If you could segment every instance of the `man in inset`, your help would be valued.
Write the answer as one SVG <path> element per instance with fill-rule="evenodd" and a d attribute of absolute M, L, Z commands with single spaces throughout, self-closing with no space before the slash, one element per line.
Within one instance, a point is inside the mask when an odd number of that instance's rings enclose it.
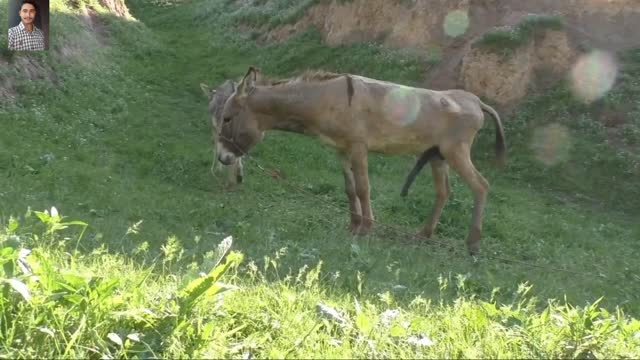
<path fill-rule="evenodd" d="M 36 3 L 32 0 L 23 0 L 19 13 L 21 20 L 20 24 L 8 29 L 8 44 L 9 50 L 44 50 L 45 42 L 43 32 L 35 26 L 34 21 L 36 17 L 37 11 Z"/>

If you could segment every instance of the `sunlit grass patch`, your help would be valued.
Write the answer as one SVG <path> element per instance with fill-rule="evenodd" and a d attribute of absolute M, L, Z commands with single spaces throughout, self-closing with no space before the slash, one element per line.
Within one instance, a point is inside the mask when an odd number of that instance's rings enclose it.
<path fill-rule="evenodd" d="M 640 323 L 619 311 L 612 313 L 600 307 L 598 301 L 578 307 L 556 301 L 542 302 L 530 293 L 532 286 L 522 283 L 511 301 L 505 304 L 492 296 L 485 300 L 477 299 L 467 277 L 460 274 L 450 281 L 442 275 L 438 278 L 441 299 L 438 303 L 418 295 L 408 302 L 399 299 L 396 288 L 368 294 L 361 290 L 369 278 L 358 272 L 352 293 L 343 293 L 334 283 L 341 274 L 325 272 L 322 260 L 294 271 L 281 268 L 282 258 L 288 256 L 285 248 L 265 258 L 261 266 L 252 261 L 243 266 L 243 255 L 235 250 L 231 237 L 224 240 L 198 263 L 184 256 L 184 250 L 177 239 L 168 238 L 161 256 L 141 265 L 134 260 L 147 251 L 144 246 L 130 256 L 114 253 L 106 245 L 87 253 L 81 252 L 85 223 L 68 220 L 53 208 L 49 211 L 28 211 L 24 217 L 11 217 L 0 231 L 0 285 L 2 292 L 0 299 L 0 354 L 11 357 L 230 357 L 395 357 L 635 357 L 640 355 Z M 139 231 L 135 224 L 125 235 Z M 457 295 L 451 299 L 446 293 L 451 290 Z"/>

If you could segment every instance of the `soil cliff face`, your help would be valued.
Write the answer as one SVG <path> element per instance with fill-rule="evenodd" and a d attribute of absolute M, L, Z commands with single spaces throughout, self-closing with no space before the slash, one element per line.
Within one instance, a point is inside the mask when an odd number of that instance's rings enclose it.
<path fill-rule="evenodd" d="M 578 54 L 572 47 L 566 32 L 547 30 L 516 50 L 512 54 L 504 55 L 479 48 L 473 48 L 466 52 L 462 58 L 458 80 L 458 85 L 481 96 L 489 98 L 499 104 L 504 105 L 512 104 L 525 97 L 530 88 L 543 88 L 549 83 L 549 79 L 557 79 L 568 73 Z"/>

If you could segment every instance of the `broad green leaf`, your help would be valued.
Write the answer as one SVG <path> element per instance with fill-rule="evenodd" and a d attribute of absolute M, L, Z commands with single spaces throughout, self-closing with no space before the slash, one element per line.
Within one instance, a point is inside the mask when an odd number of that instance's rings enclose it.
<path fill-rule="evenodd" d="M 43 223 L 47 224 L 49 223 L 51 218 L 49 214 L 45 212 L 35 211 L 34 212 L 36 215 Z"/>
<path fill-rule="evenodd" d="M 18 228 L 19 227 L 19 223 L 12 215 L 9 220 L 9 222 L 7 226 L 7 231 L 9 234 L 13 234 Z"/>
<path fill-rule="evenodd" d="M 77 294 L 68 294 L 62 297 L 64 298 L 64 299 L 76 305 L 81 303 L 85 298 L 84 296 Z"/>
<path fill-rule="evenodd" d="M 181 312 L 189 312 L 193 306 L 204 296 L 209 297 L 226 290 L 224 287 L 217 284 L 217 281 L 232 265 L 237 264 L 242 261 L 242 255 L 236 252 L 231 252 L 227 257 L 225 263 L 222 265 L 216 266 L 207 276 L 196 279 L 191 282 L 181 290 L 180 294 Z"/>
<path fill-rule="evenodd" d="M 207 340 L 212 336 L 213 332 L 216 328 L 216 323 L 214 322 L 209 322 L 203 326 L 201 335 L 203 340 Z"/>
<path fill-rule="evenodd" d="M 220 265 L 213 268 L 211 272 L 207 275 L 214 278 L 214 281 L 216 281 L 227 271 L 230 266 L 240 264 L 243 260 L 243 255 L 238 252 L 233 251 L 228 254 L 224 265 Z"/>
<path fill-rule="evenodd" d="M 182 290 L 180 295 L 181 305 L 181 311 L 183 307 L 192 307 L 198 299 L 201 296 L 215 283 L 213 278 L 209 276 L 205 276 L 207 277 L 198 278 L 192 281 Z"/>
<path fill-rule="evenodd" d="M 99 298 L 103 299 L 113 294 L 119 284 L 119 279 L 115 278 L 117 279 L 112 279 L 98 285 L 96 289 L 99 295 Z"/>
<path fill-rule="evenodd" d="M 0 248 L 0 259 L 3 259 L 12 260 L 18 257 L 18 254 L 13 247 L 2 247 L 4 248 Z"/>
<path fill-rule="evenodd" d="M 393 326 L 392 326 L 389 332 L 390 336 L 395 337 L 402 337 L 406 335 L 407 333 L 406 329 L 401 326 L 402 325 L 396 324 Z"/>
<path fill-rule="evenodd" d="M 368 316 L 361 312 L 361 313 L 357 314 L 356 319 L 356 325 L 361 332 L 366 335 L 370 333 L 373 327 L 372 323 Z"/>
<path fill-rule="evenodd" d="M 10 278 L 14 276 L 14 272 L 15 262 L 18 257 L 18 252 L 14 249 L 10 247 L 7 247 L 0 249 L 0 262 L 3 266 L 4 272 L 4 277 Z"/>
<path fill-rule="evenodd" d="M 64 281 L 59 283 L 66 288 L 69 288 L 75 291 L 82 288 L 87 286 L 90 280 L 90 279 L 86 277 L 70 271 L 66 271 L 61 274 Z"/>

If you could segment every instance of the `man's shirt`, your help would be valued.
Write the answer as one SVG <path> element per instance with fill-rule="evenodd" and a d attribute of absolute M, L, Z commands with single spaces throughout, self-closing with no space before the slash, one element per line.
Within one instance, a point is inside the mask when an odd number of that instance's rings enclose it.
<path fill-rule="evenodd" d="M 8 30 L 8 40 L 9 50 L 44 50 L 44 37 L 43 32 L 34 25 L 32 32 L 28 32 L 22 21 L 20 24 Z"/>

